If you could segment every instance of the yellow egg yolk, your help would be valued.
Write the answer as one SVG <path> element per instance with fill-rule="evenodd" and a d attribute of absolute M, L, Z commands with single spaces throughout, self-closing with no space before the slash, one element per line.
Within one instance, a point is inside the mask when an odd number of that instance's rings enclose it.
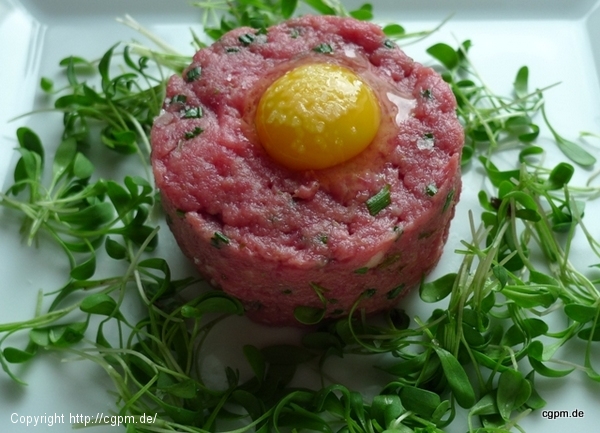
<path fill-rule="evenodd" d="M 380 110 L 378 102 L 371 88 L 353 72 L 346 68 L 333 64 L 320 63 L 300 66 L 289 71 L 273 83 L 264 93 L 259 103 L 255 119 L 258 135 L 262 145 L 270 156 L 285 167 L 296 170 L 319 169 L 330 167 L 343 162 L 359 154 L 370 144 L 377 132 L 380 121 Z"/>

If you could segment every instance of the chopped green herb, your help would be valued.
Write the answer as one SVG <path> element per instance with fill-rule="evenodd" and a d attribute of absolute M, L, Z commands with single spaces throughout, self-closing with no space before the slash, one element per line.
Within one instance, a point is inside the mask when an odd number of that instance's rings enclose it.
<path fill-rule="evenodd" d="M 375 216 L 384 209 L 391 204 L 390 185 L 385 185 L 379 192 L 370 198 L 366 201 L 366 205 L 371 216 Z"/>
<path fill-rule="evenodd" d="M 356 274 L 364 274 L 368 273 L 369 269 L 368 267 L 362 267 L 357 269 L 353 272 Z"/>
<path fill-rule="evenodd" d="M 433 233 L 432 231 L 423 231 L 425 232 L 421 232 L 418 236 L 418 239 L 425 239 L 430 237 Z"/>
<path fill-rule="evenodd" d="M 361 296 L 363 298 L 372 298 L 377 293 L 377 289 L 373 288 L 371 288 L 364 291 Z"/>
<path fill-rule="evenodd" d="M 438 189 L 436 185 L 434 184 L 429 184 L 428 186 L 427 184 L 425 191 L 428 196 L 432 197 L 436 195 L 438 191 Z"/>
<path fill-rule="evenodd" d="M 188 82 L 192 82 L 200 78 L 201 74 L 201 67 L 197 66 L 189 70 L 186 74 L 186 81 Z"/>
<path fill-rule="evenodd" d="M 453 200 L 454 199 L 455 191 L 453 188 L 448 194 L 446 197 L 442 211 L 442 213 L 446 212 Z"/>
<path fill-rule="evenodd" d="M 195 127 L 193 130 L 185 132 L 185 134 L 184 136 L 186 140 L 189 140 L 200 135 L 200 134 L 205 131 L 203 129 L 199 127 Z"/>
<path fill-rule="evenodd" d="M 296 28 L 292 28 L 290 31 L 290 37 L 294 39 L 298 38 L 300 35 L 300 33 L 298 29 Z"/>
<path fill-rule="evenodd" d="M 193 107 L 186 109 L 183 116 L 185 118 L 201 118 L 203 115 L 203 111 L 201 107 Z"/>
<path fill-rule="evenodd" d="M 236 53 L 240 51 L 241 50 L 237 47 L 226 47 L 225 50 L 226 53 Z"/>
<path fill-rule="evenodd" d="M 399 261 L 401 257 L 401 253 L 393 253 L 395 254 L 390 254 L 380 263 L 377 266 L 378 269 L 383 269 L 390 266 Z"/>
<path fill-rule="evenodd" d="M 405 286 L 405 284 L 402 284 L 387 292 L 386 297 L 389 299 L 394 299 L 399 296 L 400 293 L 404 290 Z"/>
<path fill-rule="evenodd" d="M 322 43 L 317 46 L 313 48 L 313 51 L 324 54 L 330 54 L 334 52 L 333 48 L 330 44 L 326 43 Z"/>
<path fill-rule="evenodd" d="M 255 35 L 248 33 L 246 34 L 244 34 L 238 37 L 238 39 L 242 45 L 247 46 L 251 44 L 251 43 L 255 41 L 256 37 Z"/>
<path fill-rule="evenodd" d="M 171 100 L 171 103 L 185 104 L 187 100 L 187 99 L 186 95 L 180 94 L 176 95 L 174 95 Z"/>
<path fill-rule="evenodd" d="M 426 99 L 430 99 L 432 98 L 432 94 L 430 89 L 425 89 L 421 91 L 421 96 Z M 433 139 L 433 136 L 432 137 Z"/>
<path fill-rule="evenodd" d="M 396 48 L 396 44 L 390 39 L 385 39 L 383 43 L 383 46 L 389 49 L 391 49 Z"/>
<path fill-rule="evenodd" d="M 212 245 L 217 248 L 220 249 L 222 245 L 228 245 L 230 244 L 230 240 L 227 236 L 222 233 L 218 231 L 217 232 L 216 231 L 211 239 L 211 245 Z"/>

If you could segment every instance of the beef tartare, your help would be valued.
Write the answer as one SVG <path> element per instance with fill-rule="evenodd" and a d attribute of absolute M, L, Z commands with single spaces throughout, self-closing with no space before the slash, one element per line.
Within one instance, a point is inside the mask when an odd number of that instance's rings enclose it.
<path fill-rule="evenodd" d="M 370 313 L 394 307 L 402 295 L 434 268 L 440 258 L 460 191 L 460 157 L 464 134 L 455 114 L 456 102 L 450 89 L 436 72 L 413 61 L 383 34 L 378 26 L 350 18 L 305 16 L 262 30 L 241 27 L 224 35 L 219 41 L 197 53 L 183 74 L 169 79 L 163 113 L 156 119 L 152 132 L 152 161 L 154 173 L 171 230 L 183 251 L 210 282 L 243 302 L 250 318 L 271 325 L 298 325 L 297 317 L 334 318 L 347 314 L 354 308 Z"/>

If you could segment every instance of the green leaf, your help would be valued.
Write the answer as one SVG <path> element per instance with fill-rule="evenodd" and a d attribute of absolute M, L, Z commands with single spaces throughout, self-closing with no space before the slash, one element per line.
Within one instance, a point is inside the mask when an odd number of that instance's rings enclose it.
<path fill-rule="evenodd" d="M 529 71 L 527 66 L 523 66 L 518 70 L 513 86 L 517 97 L 522 99 L 526 97 L 528 93 L 528 81 Z"/>
<path fill-rule="evenodd" d="M 509 420 L 511 415 L 512 411 L 518 408 L 528 400 L 531 394 L 531 385 L 518 370 L 508 369 L 501 373 L 498 383 L 497 400 L 497 404 L 499 412 L 503 419 Z"/>
<path fill-rule="evenodd" d="M 73 162 L 75 158 L 77 151 L 77 144 L 74 138 L 68 138 L 60 143 L 56 151 L 53 162 L 53 179 L 57 180 L 62 177 L 69 168 Z"/>
<path fill-rule="evenodd" d="M 40 88 L 46 93 L 52 93 L 54 88 L 54 84 L 52 80 L 49 78 L 45 77 L 41 77 L 40 82 Z"/>
<path fill-rule="evenodd" d="M 243 313 L 243 307 L 239 301 L 223 293 L 214 291 L 215 292 L 210 292 L 202 298 L 195 300 L 188 304 L 190 308 L 186 310 L 182 310 L 183 317 L 194 318 L 199 318 L 208 313 L 228 314 L 229 315 L 235 314 L 240 315 Z"/>
<path fill-rule="evenodd" d="M 110 203 L 104 202 L 100 202 L 89 206 L 77 212 L 61 214 L 60 219 L 64 222 L 72 224 L 82 228 L 96 228 L 111 221 L 113 217 L 113 207 Z"/>
<path fill-rule="evenodd" d="M 370 3 L 365 3 L 358 8 L 349 12 L 349 15 L 354 18 L 359 20 L 366 21 L 373 19 L 373 7 Z"/>
<path fill-rule="evenodd" d="M 108 255 L 112 258 L 116 260 L 124 260 L 127 256 L 127 249 L 122 245 L 118 242 L 108 237 L 107 236 L 105 243 L 105 249 Z"/>
<path fill-rule="evenodd" d="M 560 150 L 570 159 L 574 162 L 584 167 L 588 167 L 594 165 L 596 162 L 596 158 L 586 151 L 578 144 L 566 139 L 559 134 L 556 131 L 549 122 L 546 115 L 544 106 L 542 106 L 542 114 L 545 122 L 552 134 Z"/>
<path fill-rule="evenodd" d="M 324 1 L 322 0 L 303 0 L 304 4 L 305 3 L 314 9 L 321 14 L 326 15 L 335 15 L 335 10 Z"/>
<path fill-rule="evenodd" d="M 501 171 L 487 158 L 483 156 L 480 156 L 479 159 L 482 163 L 490 180 L 494 186 L 499 187 L 503 181 L 509 181 L 509 182 L 513 179 L 519 180 L 520 176 L 520 170 L 515 170 Z"/>
<path fill-rule="evenodd" d="M 89 258 L 72 268 L 70 272 L 70 277 L 76 280 L 86 280 L 92 277 L 96 270 L 96 255 L 92 252 Z"/>
<path fill-rule="evenodd" d="M 325 308 L 321 308 L 306 306 L 299 306 L 294 309 L 294 316 L 296 320 L 302 324 L 307 325 L 313 325 L 317 324 L 323 320 L 325 316 L 326 310 Z"/>
<path fill-rule="evenodd" d="M 3 355 L 7 362 L 15 364 L 27 362 L 35 356 L 35 351 L 23 350 L 11 347 L 8 347 L 3 350 Z"/>
<path fill-rule="evenodd" d="M 402 36 L 406 33 L 404 27 L 398 24 L 389 24 L 383 27 L 383 31 L 386 36 L 393 37 L 398 37 Z"/>
<path fill-rule="evenodd" d="M 426 50 L 428 54 L 432 56 L 445 66 L 447 69 L 451 70 L 458 66 L 459 60 L 458 54 L 456 50 L 450 46 L 444 43 L 437 43 Z"/>
<path fill-rule="evenodd" d="M 528 360 L 535 371 L 539 374 L 546 377 L 562 377 L 566 376 L 572 372 L 575 368 L 560 370 L 552 369 L 548 367 L 542 363 L 543 353 L 544 348 L 542 342 L 537 340 L 530 343 L 527 349 Z"/>
<path fill-rule="evenodd" d="M 499 413 L 498 408 L 496 401 L 496 392 L 492 392 L 485 395 L 470 409 L 469 414 L 470 416 L 487 415 L 491 415 Z"/>
<path fill-rule="evenodd" d="M 243 345 L 243 352 L 245 357 L 252 369 L 260 384 L 264 379 L 266 371 L 266 361 L 264 356 L 261 351 L 252 345 Z"/>
<path fill-rule="evenodd" d="M 378 395 L 373 398 L 371 408 L 371 418 L 377 421 L 380 426 L 389 427 L 406 411 L 402 403 L 401 398 L 397 395 Z"/>
<path fill-rule="evenodd" d="M 16 135 L 21 148 L 26 149 L 39 155 L 43 164 L 44 158 L 44 149 L 42 144 L 38 136 L 30 129 L 26 127 L 21 127 L 17 129 Z"/>
<path fill-rule="evenodd" d="M 438 394 L 427 390 L 411 386 L 403 386 L 399 393 L 401 399 L 406 410 L 412 411 L 416 413 L 420 416 L 430 420 L 436 410 L 442 402 Z"/>
<path fill-rule="evenodd" d="M 588 341 L 600 341 L 600 323 L 595 326 L 596 327 L 588 326 L 588 327 L 581 330 L 577 335 L 579 338 Z"/>
<path fill-rule="evenodd" d="M 498 280 L 500 284 L 500 288 L 502 289 L 503 288 L 507 285 L 509 276 L 508 277 L 508 272 L 505 267 L 499 265 L 492 267 L 492 271 L 494 275 Z"/>
<path fill-rule="evenodd" d="M 528 194 L 522 191 L 515 190 L 508 193 L 501 198 L 504 199 L 513 199 L 527 209 L 537 211 L 537 205 L 534 199 Z"/>
<path fill-rule="evenodd" d="M 77 343 L 83 339 L 85 330 L 87 329 L 87 322 L 75 322 L 70 324 L 53 326 L 48 328 L 48 336 L 50 344 L 57 347 L 67 347 Z"/>
<path fill-rule="evenodd" d="M 541 307 L 548 308 L 556 301 L 557 296 L 549 291 L 545 287 L 541 286 L 506 285 L 501 291 L 502 294 L 514 302 L 520 307 L 525 308 L 530 308 Z"/>
<path fill-rule="evenodd" d="M 463 367 L 456 357 L 446 350 L 437 346 L 433 346 L 434 349 L 439 358 L 443 371 L 453 395 L 457 402 L 460 406 L 467 409 L 471 407 L 475 404 L 475 394 L 473 388 Z"/>
<path fill-rule="evenodd" d="M 525 404 L 528 407 L 535 410 L 543 408 L 546 404 L 546 401 L 540 396 L 536 390 L 534 381 L 535 377 L 535 371 L 533 370 L 524 377 L 529 381 L 531 388 L 531 393 L 530 397 Z"/>
<path fill-rule="evenodd" d="M 98 72 L 100 73 L 101 79 L 102 88 L 108 99 L 114 94 L 114 90 L 112 88 L 112 82 L 110 78 L 110 65 L 113 53 L 118 44 L 118 43 L 107 50 L 102 57 L 98 65 Z"/>
<path fill-rule="evenodd" d="M 265 412 L 264 405 L 260 399 L 251 393 L 242 389 L 238 389 L 232 392 L 232 399 L 237 403 L 244 408 L 252 420 L 256 420 Z"/>
<path fill-rule="evenodd" d="M 87 179 L 92 175 L 94 171 L 94 167 L 90 160 L 86 156 L 79 152 L 76 153 L 73 165 L 73 175 L 80 179 Z"/>
<path fill-rule="evenodd" d="M 544 149 L 540 147 L 536 146 L 530 146 L 520 151 L 519 156 L 519 162 L 524 163 L 527 161 L 527 157 L 532 156 L 539 155 L 544 153 Z"/>
<path fill-rule="evenodd" d="M 424 302 L 431 303 L 438 302 L 448 296 L 451 292 L 457 276 L 457 273 L 449 273 L 432 282 L 422 283 L 419 290 L 420 297 Z"/>
<path fill-rule="evenodd" d="M 570 164 L 561 162 L 552 170 L 547 180 L 544 185 L 547 189 L 551 190 L 555 190 L 560 189 L 567 185 L 571 179 L 574 173 L 574 167 Z"/>
<path fill-rule="evenodd" d="M 598 308 L 586 305 L 578 304 L 565 304 L 564 310 L 565 314 L 571 319 L 577 322 L 582 323 L 586 323 L 592 321 L 598 314 Z"/>
<path fill-rule="evenodd" d="M 83 299 L 80 305 L 80 309 L 84 312 L 90 314 L 102 315 L 107 316 L 114 316 L 118 315 L 118 307 L 116 302 L 113 298 L 108 295 L 104 293 L 95 293 Z"/>
<path fill-rule="evenodd" d="M 285 19 L 289 19 L 294 13 L 297 7 L 298 1 L 299 0 L 281 0 L 281 13 L 283 18 Z"/>

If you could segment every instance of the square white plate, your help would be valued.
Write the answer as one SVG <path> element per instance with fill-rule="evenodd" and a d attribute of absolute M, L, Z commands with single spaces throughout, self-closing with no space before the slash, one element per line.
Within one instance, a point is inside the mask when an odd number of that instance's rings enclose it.
<path fill-rule="evenodd" d="M 406 47 L 407 54 L 426 64 L 432 61 L 424 49 L 436 42 L 446 42 L 454 46 L 467 39 L 472 40 L 471 58 L 487 84 L 499 94 L 510 92 L 516 71 L 525 64 L 530 68 L 530 86 L 540 88 L 558 82 L 562 83 L 546 93 L 548 115 L 561 135 L 575 139 L 582 130 L 600 133 L 600 0 L 383 0 L 375 2 L 376 19 L 383 23 L 399 22 L 409 31 L 429 30 L 453 13 L 452 19 L 438 32 L 423 42 Z M 62 117 L 55 113 L 39 114 L 8 122 L 12 118 L 48 103 L 38 85 L 41 76 L 58 77 L 58 61 L 71 54 L 96 59 L 115 42 L 141 38 L 135 32 L 116 22 L 115 18 L 127 13 L 184 53 L 192 55 L 189 28 L 199 29 L 201 13 L 182 0 L 0 0 L 0 185 L 4 191 L 9 184 L 15 160 L 17 126 L 26 125 L 35 130 L 46 144 L 58 143 Z M 69 416 L 107 414 L 114 409 L 108 378 L 98 367 L 82 362 L 63 362 L 58 354 L 45 354 L 24 367 L 14 369 L 29 384 L 26 388 L 13 383 L 0 372 L 0 431 L 31 431 L 21 417 L 62 415 L 63 424 L 37 426 L 35 431 L 70 432 Z M 0 323 L 31 319 L 33 315 L 38 290 L 52 291 L 65 282 L 66 264 L 60 255 L 48 254 L 46 248 L 26 247 L 20 242 L 18 217 L 0 208 Z M 584 411 L 584 418 L 547 420 L 538 412 L 532 414 L 521 423 L 529 433 L 563 431 L 567 428 L 594 432 L 600 419 L 600 384 L 592 383 L 581 373 L 574 373 L 562 380 L 537 380 L 550 410 Z M 223 327 L 221 341 L 229 341 L 227 346 L 206 350 L 203 369 L 210 371 L 214 368 L 216 383 L 221 373 L 220 364 L 238 352 L 241 342 L 256 344 L 297 341 L 299 334 L 297 330 L 269 329 L 249 323 L 244 319 L 234 319 Z M 462 239 L 469 239 L 467 216 L 469 209 L 479 210 L 476 193 L 486 185 L 477 169 L 469 168 L 464 175 L 465 190 L 455 218 L 445 255 L 432 278 L 457 268 L 461 258 L 452 253 Z M 335 378 L 368 394 L 376 389 L 377 373 L 357 380 L 353 367 L 355 363 L 365 370 L 374 360 L 339 363 Z M 161 255 L 167 257 L 180 275 L 193 272 L 166 231 L 162 235 Z M 430 307 L 421 304 L 415 291 L 404 303 L 409 313 L 427 316 Z M 562 160 L 544 127 L 538 143 L 548 148 L 548 162 Z M 575 248 L 575 261 L 590 265 L 596 260 Z M 600 157 L 600 140 L 583 143 L 589 151 Z M 574 182 L 584 183 L 591 172 L 579 168 Z M 592 202 L 587 209 L 588 217 L 597 218 L 600 205 Z M 116 432 L 112 426 L 94 427 L 93 433 Z M 593 232 L 600 239 L 600 224 L 594 223 Z M 358 1 L 347 1 L 349 10 L 359 5 Z M 454 426 L 448 431 L 465 431 L 465 426 Z M 236 367 L 245 370 L 241 359 Z"/>

